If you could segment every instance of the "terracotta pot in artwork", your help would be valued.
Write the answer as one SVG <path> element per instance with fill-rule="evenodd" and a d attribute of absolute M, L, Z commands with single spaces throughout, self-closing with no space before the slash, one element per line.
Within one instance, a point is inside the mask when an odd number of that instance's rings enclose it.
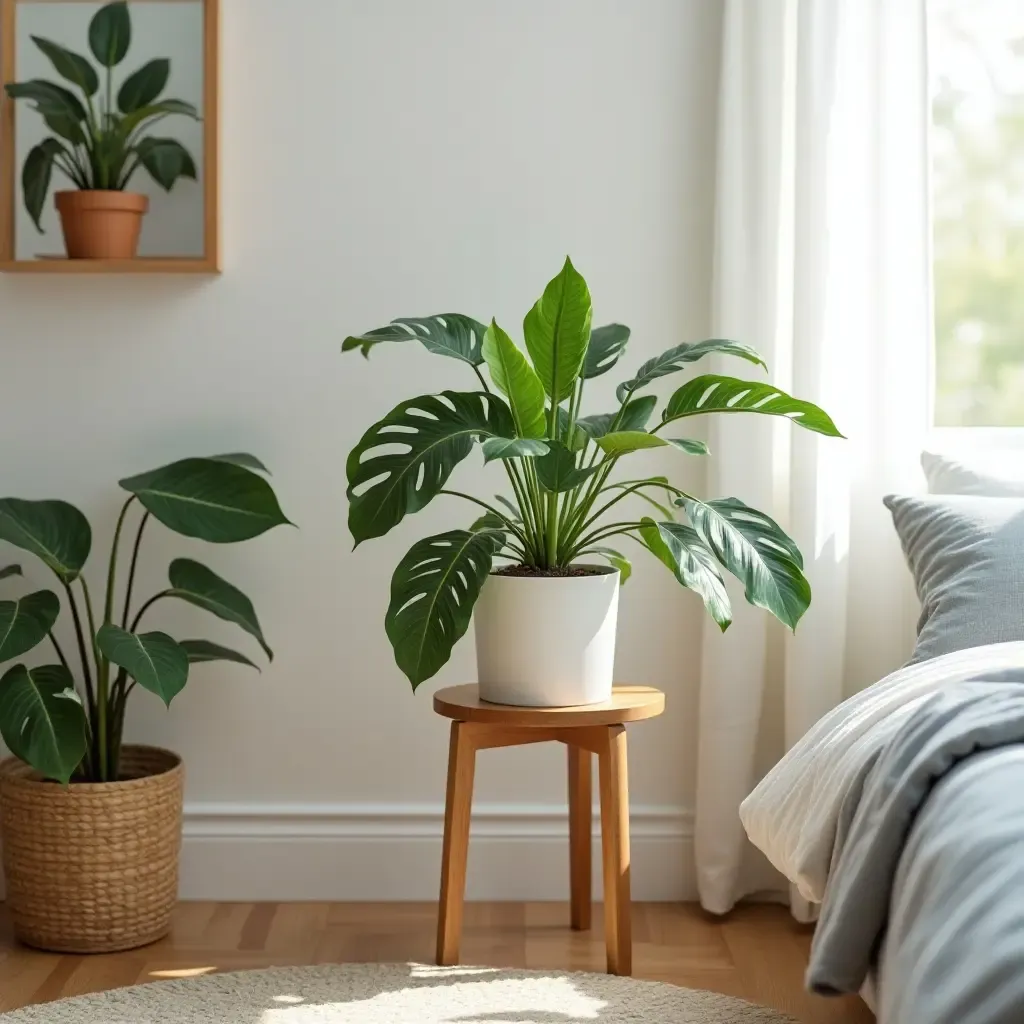
<path fill-rule="evenodd" d="M 122 191 L 77 190 L 73 191 L 58 191 L 55 195 L 55 202 L 61 220 L 68 259 L 133 259 L 136 255 L 143 217 L 149 207 L 149 199 L 146 195 Z"/>

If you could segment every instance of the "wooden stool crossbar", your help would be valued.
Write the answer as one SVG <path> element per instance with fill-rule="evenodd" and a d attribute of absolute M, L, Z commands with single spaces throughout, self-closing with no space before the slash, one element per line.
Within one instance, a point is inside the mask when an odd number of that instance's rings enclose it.
<path fill-rule="evenodd" d="M 475 684 L 440 690 L 434 697 L 434 711 L 453 720 L 451 724 L 437 942 L 437 964 L 456 965 L 459 956 L 476 752 L 485 749 L 557 741 L 567 746 L 570 868 L 570 924 L 577 931 L 591 928 L 591 754 L 598 756 L 604 895 L 604 910 L 608 973 L 631 975 L 632 965 L 628 783 L 625 723 L 654 717 L 664 710 L 664 694 L 648 687 L 616 687 L 609 703 L 573 708 L 530 708 L 488 704 L 479 700 Z"/>

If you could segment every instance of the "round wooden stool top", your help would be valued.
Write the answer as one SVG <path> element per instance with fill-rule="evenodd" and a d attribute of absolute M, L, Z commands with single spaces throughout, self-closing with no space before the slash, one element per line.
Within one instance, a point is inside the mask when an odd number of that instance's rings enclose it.
<path fill-rule="evenodd" d="M 656 717 L 664 711 L 665 697 L 663 692 L 653 687 L 637 686 L 615 686 L 611 701 L 604 703 L 570 707 L 529 707 L 495 704 L 480 700 L 476 683 L 444 688 L 436 692 L 433 699 L 433 708 L 438 714 L 458 721 L 521 727 L 569 728 L 617 725 Z"/>

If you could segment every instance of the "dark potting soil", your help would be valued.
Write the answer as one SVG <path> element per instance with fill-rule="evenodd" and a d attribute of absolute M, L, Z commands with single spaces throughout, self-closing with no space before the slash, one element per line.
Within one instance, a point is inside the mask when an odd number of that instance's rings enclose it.
<path fill-rule="evenodd" d="M 604 574 L 608 571 L 593 566 L 577 565 L 544 569 L 520 564 L 507 566 L 494 571 L 493 575 L 517 577 L 551 578 L 584 577 Z"/>

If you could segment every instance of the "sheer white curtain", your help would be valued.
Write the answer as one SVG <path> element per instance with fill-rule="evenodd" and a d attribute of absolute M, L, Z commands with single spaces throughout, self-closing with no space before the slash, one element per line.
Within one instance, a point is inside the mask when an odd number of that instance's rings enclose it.
<path fill-rule="evenodd" d="M 930 289 L 927 168 L 928 102 L 924 0 L 726 0 L 719 123 L 714 314 L 716 335 L 744 339 L 765 353 L 774 383 L 827 409 L 849 440 L 832 440 L 760 417 L 719 417 L 712 427 L 708 494 L 737 496 L 776 515 L 801 545 L 815 598 L 794 637 L 739 598 L 734 625 L 724 636 L 711 624 L 704 635 L 701 673 L 696 838 L 699 890 L 705 908 L 725 913 L 743 894 L 786 885 L 748 848 L 736 808 L 765 769 L 825 710 L 904 661 L 915 612 L 906 570 L 881 498 L 885 492 L 915 486 L 929 403 Z"/>

